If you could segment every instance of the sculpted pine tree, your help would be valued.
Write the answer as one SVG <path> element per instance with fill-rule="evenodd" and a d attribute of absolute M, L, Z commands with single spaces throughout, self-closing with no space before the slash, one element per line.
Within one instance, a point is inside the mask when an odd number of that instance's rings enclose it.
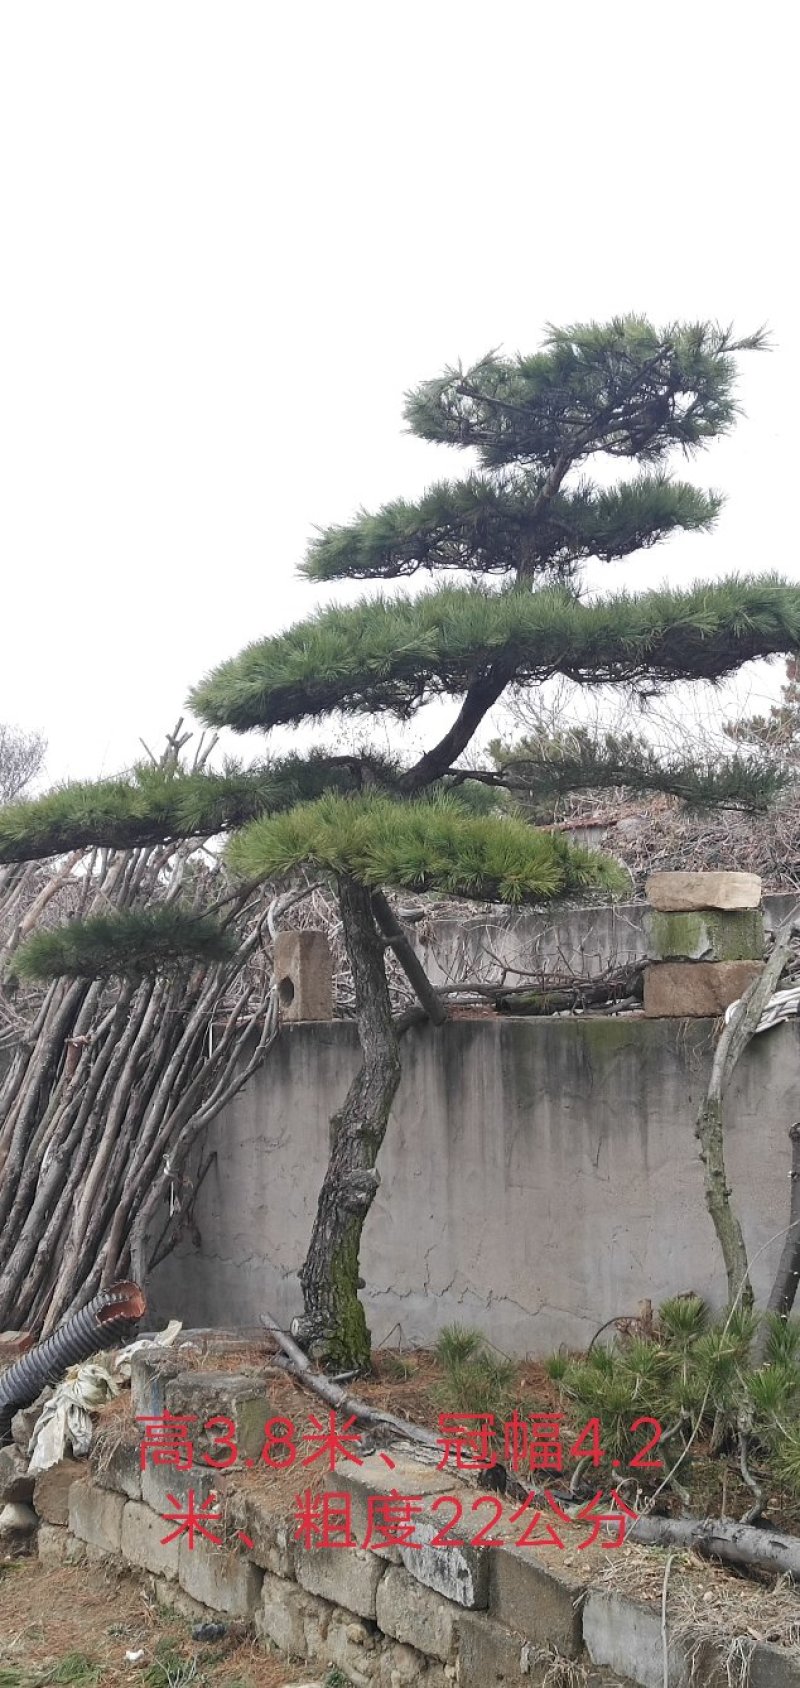
<path fill-rule="evenodd" d="M 397 581 L 421 572 L 461 576 L 416 592 L 369 593 L 345 607 L 329 607 L 281 633 L 252 644 L 197 685 L 190 705 L 206 725 L 261 733 L 334 715 L 406 721 L 431 699 L 454 699 L 453 723 L 411 766 L 364 753 L 279 763 L 228 779 L 212 775 L 134 794 L 107 784 L 17 808 L 2 834 L 5 859 L 92 843 L 146 836 L 165 842 L 193 830 L 228 829 L 228 864 L 246 884 L 289 880 L 300 871 L 327 875 L 335 882 L 353 975 L 362 1064 L 331 1127 L 331 1150 L 302 1281 L 305 1310 L 298 1334 L 338 1366 L 366 1364 L 370 1337 L 358 1295 L 360 1236 L 379 1181 L 376 1165 L 400 1077 L 402 1024 L 393 1019 L 384 966 L 387 944 L 406 968 L 426 1015 L 440 1024 L 446 1011 L 424 976 L 385 894 L 392 886 L 519 904 L 620 887 L 618 867 L 505 813 L 472 813 L 462 800 L 466 788 L 503 786 L 503 768 L 465 771 L 460 759 L 508 687 L 534 687 L 558 674 L 583 684 L 654 688 L 670 682 L 719 679 L 752 658 L 794 653 L 800 645 L 800 590 L 772 575 L 586 599 L 578 581 L 582 562 L 642 555 L 671 533 L 709 530 L 721 500 L 666 473 L 671 452 L 691 454 L 732 426 L 737 354 L 762 345 L 760 334 L 740 340 L 708 323 L 657 330 L 641 319 L 550 330 L 539 353 L 507 359 L 492 353 L 473 368 L 450 370 L 409 394 L 405 415 L 413 433 L 472 454 L 467 477 L 434 485 L 417 503 L 400 500 L 319 535 L 302 570 L 310 581 Z M 750 759 L 733 759 L 723 768 L 683 770 L 694 799 L 757 801 L 770 782 Z M 612 488 L 593 484 L 586 471 L 597 459 L 617 459 L 625 472 Z M 614 779 L 622 784 L 624 747 L 613 746 Z M 129 932 L 118 944 L 112 964 L 124 971 Z M 657 784 L 658 769 L 648 761 L 647 785 Z"/>

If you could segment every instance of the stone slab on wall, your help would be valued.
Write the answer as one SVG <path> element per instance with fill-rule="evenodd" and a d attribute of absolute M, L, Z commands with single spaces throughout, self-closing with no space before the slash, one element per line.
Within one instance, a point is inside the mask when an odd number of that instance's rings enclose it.
<path fill-rule="evenodd" d="M 580 1018 L 543 1020 L 502 1017 L 415 1028 L 403 1040 L 403 1075 L 379 1164 L 382 1183 L 365 1228 L 362 1261 L 369 1322 L 376 1343 L 430 1344 L 444 1325 L 457 1321 L 481 1330 L 507 1352 L 544 1354 L 560 1344 L 583 1346 L 607 1318 L 636 1311 L 638 1301 L 693 1289 L 722 1306 L 726 1287 L 705 1202 L 694 1125 L 710 1066 L 715 1022 Z M 286 1026 L 261 1071 L 210 1129 L 204 1148 L 218 1151 L 196 1206 L 203 1251 L 184 1246 L 154 1273 L 151 1301 L 155 1322 L 178 1316 L 187 1325 L 256 1325 L 264 1308 L 286 1323 L 302 1308 L 297 1274 L 307 1247 L 327 1158 L 329 1115 L 340 1105 L 359 1058 L 355 1026 L 342 1023 Z M 755 1038 L 738 1066 L 729 1099 L 729 1164 L 760 1296 L 766 1296 L 780 1249 L 779 1229 L 788 1215 L 788 1127 L 799 1114 L 800 1026 L 787 1023 Z"/>

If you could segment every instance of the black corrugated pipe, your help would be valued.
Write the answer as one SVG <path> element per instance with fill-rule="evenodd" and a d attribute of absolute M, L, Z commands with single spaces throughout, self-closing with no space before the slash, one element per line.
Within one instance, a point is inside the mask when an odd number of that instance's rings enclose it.
<path fill-rule="evenodd" d="M 137 1285 L 130 1282 L 122 1282 L 100 1291 L 84 1308 L 70 1318 L 48 1338 L 28 1351 L 0 1376 L 0 1449 L 11 1442 L 11 1421 L 16 1412 L 32 1404 L 47 1385 L 57 1382 L 68 1368 L 90 1358 L 93 1354 L 127 1342 L 146 1310 L 145 1297 Z"/>

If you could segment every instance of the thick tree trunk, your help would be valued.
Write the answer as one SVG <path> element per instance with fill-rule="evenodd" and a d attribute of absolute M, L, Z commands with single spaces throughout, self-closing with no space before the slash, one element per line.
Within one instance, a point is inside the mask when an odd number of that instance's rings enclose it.
<path fill-rule="evenodd" d="M 315 1356 L 344 1369 L 369 1365 L 370 1339 L 364 1310 L 358 1296 L 360 1240 L 364 1223 L 379 1184 L 376 1162 L 400 1078 L 398 1035 L 393 1019 L 384 963 L 384 946 L 377 930 L 369 891 L 347 876 L 340 876 L 338 888 L 345 940 L 353 974 L 362 1064 L 347 1093 L 342 1109 L 331 1120 L 331 1150 L 307 1257 L 300 1274 L 305 1306 L 304 1318 L 297 1323 L 296 1335 Z"/>

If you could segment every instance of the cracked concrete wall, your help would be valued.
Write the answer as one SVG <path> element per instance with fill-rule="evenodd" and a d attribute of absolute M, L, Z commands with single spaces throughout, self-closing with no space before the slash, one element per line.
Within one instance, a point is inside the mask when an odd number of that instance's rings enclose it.
<path fill-rule="evenodd" d="M 373 1341 L 428 1345 L 443 1326 L 456 1320 L 478 1328 L 508 1352 L 542 1354 L 559 1344 L 582 1345 L 606 1318 L 634 1311 L 640 1299 L 693 1289 L 722 1305 L 726 1288 L 705 1203 L 693 1124 L 709 1071 L 713 1021 L 502 1019 L 453 1020 L 438 1031 L 423 1025 L 403 1039 L 403 1076 L 378 1166 L 383 1181 L 365 1227 L 362 1261 Z M 359 1057 L 354 1026 L 337 1023 L 287 1025 L 262 1070 L 210 1129 L 205 1147 L 218 1153 L 196 1205 L 202 1248 L 185 1245 L 154 1273 L 152 1307 L 156 1319 L 178 1316 L 188 1325 L 255 1325 L 264 1308 L 286 1322 L 302 1307 L 297 1275 L 308 1242 L 327 1156 L 329 1114 L 340 1104 Z M 788 1215 L 788 1127 L 800 1114 L 800 1027 L 790 1022 L 756 1038 L 738 1067 L 729 1100 L 728 1163 L 760 1294 L 767 1294 Z"/>

